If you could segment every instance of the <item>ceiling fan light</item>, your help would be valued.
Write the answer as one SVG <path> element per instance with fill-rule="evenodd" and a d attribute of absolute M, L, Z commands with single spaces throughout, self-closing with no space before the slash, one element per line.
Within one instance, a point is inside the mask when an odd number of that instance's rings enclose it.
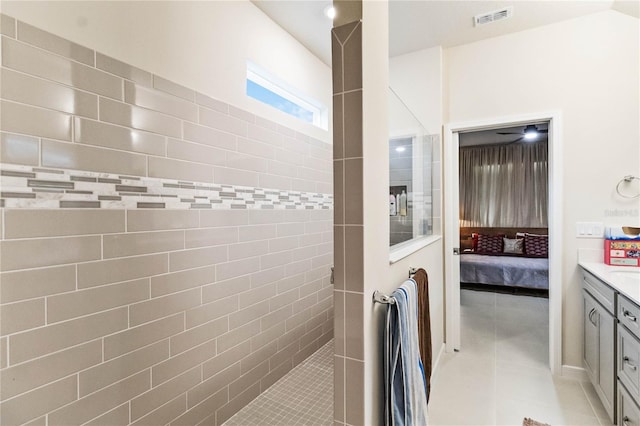
<path fill-rule="evenodd" d="M 535 140 L 538 136 L 538 132 L 536 131 L 533 130 L 525 132 L 524 137 L 525 140 Z"/>

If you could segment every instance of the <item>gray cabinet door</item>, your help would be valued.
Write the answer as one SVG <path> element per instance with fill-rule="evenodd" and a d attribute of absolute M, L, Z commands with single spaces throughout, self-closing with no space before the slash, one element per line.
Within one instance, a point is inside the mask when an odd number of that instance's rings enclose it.
<path fill-rule="evenodd" d="M 599 368 L 599 377 L 600 391 L 602 392 L 603 404 L 608 413 L 611 420 L 613 421 L 615 402 L 615 386 L 616 382 L 615 359 L 616 336 L 615 335 L 615 318 L 607 311 L 603 307 L 598 307 L 597 322 L 599 326 L 600 333 Z"/>
<path fill-rule="evenodd" d="M 600 364 L 599 360 L 600 344 L 600 333 L 598 325 L 594 318 L 597 311 L 597 304 L 592 296 L 583 290 L 583 298 L 584 316 L 583 321 L 584 337 L 583 354 L 584 366 L 591 381 L 596 386 L 599 382 L 599 376 Z"/>
<path fill-rule="evenodd" d="M 615 318 L 593 298 L 589 292 L 583 291 L 584 316 L 583 320 L 584 336 L 583 356 L 585 369 L 611 420 L 613 421 L 615 402 L 615 358 L 614 354 L 615 342 Z"/>

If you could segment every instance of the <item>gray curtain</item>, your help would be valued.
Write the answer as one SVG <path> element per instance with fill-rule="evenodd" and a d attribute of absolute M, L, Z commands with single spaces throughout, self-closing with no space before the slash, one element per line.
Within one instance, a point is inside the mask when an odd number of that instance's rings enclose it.
<path fill-rule="evenodd" d="M 460 227 L 548 227 L 548 142 L 535 143 L 519 143 L 461 148 L 459 162 L 460 184 Z"/>

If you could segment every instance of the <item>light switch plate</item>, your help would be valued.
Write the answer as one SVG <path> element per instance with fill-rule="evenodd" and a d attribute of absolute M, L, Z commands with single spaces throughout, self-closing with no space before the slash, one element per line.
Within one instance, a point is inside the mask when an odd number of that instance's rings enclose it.
<path fill-rule="evenodd" d="M 577 222 L 576 226 L 577 238 L 603 238 L 604 234 L 604 226 L 602 222 Z"/>

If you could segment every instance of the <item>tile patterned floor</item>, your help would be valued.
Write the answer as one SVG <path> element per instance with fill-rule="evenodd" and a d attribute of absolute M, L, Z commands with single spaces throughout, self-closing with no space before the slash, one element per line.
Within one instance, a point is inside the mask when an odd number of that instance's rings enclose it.
<path fill-rule="evenodd" d="M 461 293 L 461 349 L 459 353 L 443 355 L 433 380 L 429 411 L 431 425 L 521 425 L 524 416 L 556 426 L 566 425 L 595 426 L 611 425 L 591 383 L 553 377 L 548 367 L 548 299 L 464 290 Z"/>
<path fill-rule="evenodd" d="M 310 357 L 291 371 L 227 421 L 223 426 L 326 426 L 333 425 L 333 356 L 334 348 L 332 340 L 318 350 Z"/>

